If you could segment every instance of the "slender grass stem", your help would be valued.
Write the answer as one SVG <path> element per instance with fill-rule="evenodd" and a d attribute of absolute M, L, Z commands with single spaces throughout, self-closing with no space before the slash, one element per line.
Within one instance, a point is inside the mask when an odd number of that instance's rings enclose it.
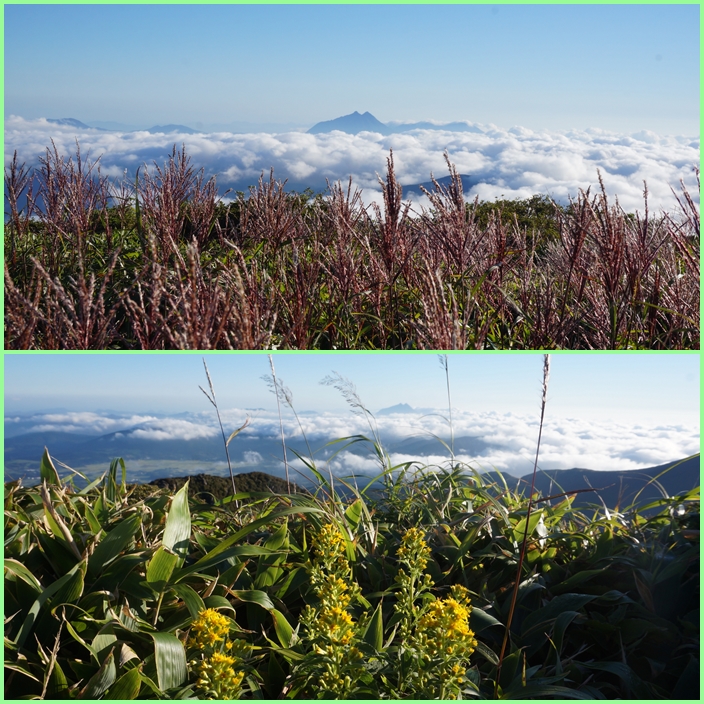
<path fill-rule="evenodd" d="M 271 354 L 268 355 L 274 385 L 274 389 L 276 398 L 279 421 L 285 471 L 287 487 L 287 492 L 290 496 L 291 491 L 290 487 L 289 468 L 287 458 L 287 451 L 285 441 L 280 403 L 278 386 L 273 358 Z"/>
<path fill-rule="evenodd" d="M 533 504 L 533 497 L 544 418 L 547 396 L 550 366 L 550 354 L 544 355 L 541 410 L 539 429 L 535 460 L 525 521 L 525 528 L 519 558 L 513 592 L 497 669 L 494 692 L 494 698 L 497 698 L 500 676 L 510 633 L 510 629 L 520 586 L 522 569 L 527 545 L 531 513 Z"/>

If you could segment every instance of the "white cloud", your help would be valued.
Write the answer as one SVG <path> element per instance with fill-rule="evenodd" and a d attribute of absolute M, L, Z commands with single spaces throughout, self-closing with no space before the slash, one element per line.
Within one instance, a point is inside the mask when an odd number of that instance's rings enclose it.
<path fill-rule="evenodd" d="M 151 422 L 129 432 L 129 436 L 142 439 L 151 440 L 182 440 L 186 441 L 212 437 L 216 436 L 218 432 L 216 428 L 185 420 L 167 418 Z"/>
<path fill-rule="evenodd" d="M 575 467 L 599 470 L 627 470 L 660 465 L 700 452 L 699 426 L 674 423 L 630 424 L 570 417 L 554 417 L 545 420 L 538 463 L 541 469 L 567 469 Z M 475 412 L 453 407 L 453 424 L 457 460 L 482 471 L 496 469 L 520 476 L 532 472 L 538 435 L 538 417 L 511 413 Z M 25 418 L 13 416 L 5 420 L 15 426 L 19 423 L 29 431 L 50 431 L 119 433 L 123 436 L 158 441 L 212 439 L 216 441 L 221 432 L 213 414 L 202 412 L 176 418 L 130 415 L 119 417 L 88 413 L 52 413 Z M 370 444 L 358 443 L 346 448 L 342 442 L 321 450 L 331 440 L 354 435 L 372 435 L 365 419 L 351 412 L 339 414 L 300 415 L 301 424 L 322 471 L 327 471 L 323 458 L 339 452 L 330 462 L 333 473 L 342 476 L 353 474 L 372 477 L 381 470 Z M 432 434 L 449 442 L 449 428 L 441 409 L 433 413 L 407 413 L 380 416 L 374 421 L 394 465 L 419 459 L 423 464 L 444 466 L 450 455 L 439 441 L 433 440 Z M 241 438 L 248 443 L 237 466 L 268 464 L 256 442 L 278 440 L 281 434 L 277 412 L 260 410 L 252 414 L 250 425 L 242 431 Z M 298 423 L 289 411 L 283 414 L 284 433 L 287 443 L 300 447 L 303 440 Z M 226 434 L 243 424 L 246 413 L 243 409 L 223 409 L 221 413 Z M 423 457 L 403 444 L 420 438 L 430 441 L 423 448 Z M 289 453 L 291 467 L 303 469 L 303 465 Z"/>
<path fill-rule="evenodd" d="M 242 190 L 256 183 L 263 170 L 267 177 L 272 166 L 278 179 L 288 178 L 290 187 L 325 189 L 325 179 L 346 181 L 351 174 L 356 185 L 363 189 L 366 203 L 380 199 L 376 173 L 384 174 L 389 149 L 393 149 L 398 181 L 407 185 L 429 181 L 431 171 L 437 178 L 447 175 L 443 154 L 446 149 L 459 172 L 470 176 L 476 183 L 465 196 L 492 199 L 496 197 L 523 198 L 537 193 L 548 194 L 563 202 L 583 189 L 598 186 L 597 169 L 601 170 L 608 195 L 617 197 L 626 211 L 643 210 L 643 180 L 647 181 L 651 210 L 675 210 L 676 203 L 670 187 L 676 188 L 682 178 L 695 201 L 700 201 L 692 168 L 700 163 L 698 137 L 664 136 L 645 131 L 628 136 L 597 129 L 561 132 L 535 131 L 515 126 L 509 130 L 486 124 L 484 133 L 419 130 L 385 136 L 368 132 L 353 135 L 337 132 L 316 135 L 294 132 L 275 134 L 233 134 L 229 133 L 153 135 L 143 131 L 127 133 L 80 130 L 48 123 L 45 119 L 29 120 L 12 115 L 5 123 L 5 164 L 11 159 L 14 149 L 27 163 L 34 163 L 53 138 L 60 153 L 69 156 L 75 151 L 75 137 L 79 139 L 83 155 L 101 156 L 102 172 L 119 177 L 125 168 L 132 172 L 141 164 L 163 163 L 175 143 L 185 145 L 194 165 L 205 168 L 207 174 L 217 174 L 221 193 L 229 186 Z M 415 199 L 419 207 L 428 202 L 425 198 Z"/>
<path fill-rule="evenodd" d="M 156 420 L 155 416 L 145 415 L 108 416 L 90 412 L 67 412 L 61 413 L 35 414 L 28 419 L 20 417 L 11 419 L 15 422 L 24 422 L 29 420 L 30 424 L 26 432 L 39 432 L 56 431 L 76 433 L 101 434 L 112 432 Z"/>

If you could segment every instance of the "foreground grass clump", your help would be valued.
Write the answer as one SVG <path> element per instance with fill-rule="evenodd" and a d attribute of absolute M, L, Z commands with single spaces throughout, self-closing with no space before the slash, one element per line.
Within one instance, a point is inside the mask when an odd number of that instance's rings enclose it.
<path fill-rule="evenodd" d="M 699 347 L 699 210 L 683 186 L 678 214 L 651 215 L 646 198 L 644 213 L 632 216 L 608 201 L 602 182 L 599 194 L 582 193 L 566 208 L 541 195 L 523 201 L 465 202 L 460 176 L 448 159 L 451 182 L 428 193 L 432 209 L 414 214 L 403 200 L 391 156 L 383 189 L 384 207 L 364 208 L 359 193 L 334 184 L 326 197 L 289 193 L 272 176 L 225 206 L 214 183 L 195 171 L 184 151 L 174 151 L 164 167 L 139 173 L 135 183 L 112 183 L 79 154 L 68 159 L 49 148 L 36 174 L 14 160 L 5 172 L 5 347 L 9 349 L 504 349 L 694 349 Z"/>
<path fill-rule="evenodd" d="M 209 504 L 188 496 L 187 484 L 174 495 L 155 487 L 149 496 L 138 499 L 126 483 L 126 465 L 117 459 L 103 477 L 81 491 L 59 476 L 47 452 L 42 461 L 42 487 L 5 484 L 5 698 L 173 699 L 328 698 L 399 699 L 458 698 L 699 699 L 699 530 L 692 528 L 699 515 L 699 489 L 636 509 L 577 511 L 569 496 L 535 497 L 528 517 L 528 499 L 458 464 L 388 468 L 382 495 L 336 479 L 349 492 L 344 499 L 322 478 L 315 493 L 243 492 Z M 523 537 L 527 538 L 505 656 L 499 669 L 499 654 L 512 601 Z"/>

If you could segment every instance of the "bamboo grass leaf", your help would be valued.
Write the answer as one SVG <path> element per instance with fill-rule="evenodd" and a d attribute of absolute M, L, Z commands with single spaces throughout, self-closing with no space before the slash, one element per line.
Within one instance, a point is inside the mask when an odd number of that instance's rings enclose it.
<path fill-rule="evenodd" d="M 191 530 L 191 519 L 188 501 L 188 492 L 189 480 L 184 485 L 174 496 L 166 519 L 166 523 L 162 540 L 162 545 L 178 555 L 178 565 L 182 565 L 188 553 Z"/>
<path fill-rule="evenodd" d="M 43 587 L 39 581 L 25 565 L 14 559 L 10 558 L 6 558 L 3 563 L 5 571 L 17 576 L 31 588 L 38 596 L 43 591 Z"/>
<path fill-rule="evenodd" d="M 115 682 L 116 676 L 116 670 L 112 648 L 98 671 L 88 682 L 78 696 L 79 699 L 97 699 Z"/>
<path fill-rule="evenodd" d="M 178 561 L 178 556 L 161 546 L 157 550 L 147 564 L 146 577 L 149 584 L 158 591 L 163 591 L 164 587 L 169 580 Z"/>
<path fill-rule="evenodd" d="M 141 516 L 136 513 L 122 520 L 101 539 L 88 561 L 88 569 L 91 574 L 99 574 L 132 542 L 141 522 Z"/>
<path fill-rule="evenodd" d="M 383 622 L 382 603 L 380 602 L 377 606 L 363 634 L 363 640 L 374 648 L 378 652 L 383 649 Z"/>
<path fill-rule="evenodd" d="M 133 700 L 138 696 L 141 686 L 141 678 L 139 669 L 135 667 L 129 670 L 116 680 L 103 697 L 103 699 L 110 700 Z"/>
<path fill-rule="evenodd" d="M 283 648 L 288 648 L 292 646 L 293 630 L 283 613 L 272 607 L 271 612 L 274 622 L 274 627 L 280 643 Z"/>
<path fill-rule="evenodd" d="M 50 485 L 61 486 L 61 480 L 50 456 L 47 448 L 45 447 L 40 463 L 40 479 Z"/>
<path fill-rule="evenodd" d="M 172 591 L 180 598 L 183 600 L 188 610 L 191 617 L 196 618 L 200 612 L 204 610 L 206 607 L 204 602 L 200 595 L 188 584 L 178 584 L 171 587 Z"/>
<path fill-rule="evenodd" d="M 252 589 L 248 590 L 231 590 L 230 594 L 241 601 L 256 604 L 269 611 L 273 611 L 275 607 L 268 594 L 261 590 Z"/>
<path fill-rule="evenodd" d="M 150 634 L 154 641 L 155 649 L 155 660 L 159 687 L 163 691 L 180 686 L 187 679 L 186 654 L 182 643 L 173 633 L 153 632 Z"/>
<path fill-rule="evenodd" d="M 32 631 L 36 620 L 39 613 L 48 600 L 69 584 L 65 593 L 70 593 L 74 591 L 79 583 L 82 585 L 82 579 L 81 568 L 85 569 L 85 563 L 78 563 L 66 574 L 45 588 L 30 608 L 15 642 L 18 648 L 21 648 L 29 635 Z"/>

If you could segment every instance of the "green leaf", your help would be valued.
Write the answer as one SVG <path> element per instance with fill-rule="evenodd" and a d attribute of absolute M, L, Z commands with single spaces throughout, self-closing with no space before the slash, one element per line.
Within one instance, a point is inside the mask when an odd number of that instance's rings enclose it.
<path fill-rule="evenodd" d="M 345 516 L 349 524 L 353 531 L 357 530 L 363 511 L 363 504 L 362 500 L 358 498 L 349 506 L 345 512 Z"/>
<path fill-rule="evenodd" d="M 35 622 L 40 611 L 49 598 L 57 593 L 66 585 L 72 582 L 81 568 L 85 566 L 84 562 L 77 564 L 66 574 L 54 582 L 45 589 L 42 592 L 32 605 L 24 621 L 17 638 L 16 643 L 17 647 L 21 648 L 29 634 L 32 632 Z"/>
<path fill-rule="evenodd" d="M 202 572 L 232 557 L 252 556 L 271 555 L 270 551 L 265 548 L 253 545 L 241 545 L 222 551 L 217 548 L 190 566 L 179 570 L 173 576 L 173 581 L 178 582 L 194 572 Z"/>
<path fill-rule="evenodd" d="M 175 553 L 167 552 L 163 547 L 159 547 L 147 564 L 146 577 L 149 584 L 159 592 L 163 591 L 164 587 L 169 580 L 178 561 L 178 557 Z"/>
<path fill-rule="evenodd" d="M 46 699 L 61 699 L 66 698 L 66 694 L 68 689 L 68 682 L 66 677 L 58 662 L 55 662 L 48 682 L 46 694 Z"/>
<path fill-rule="evenodd" d="M 382 650 L 383 646 L 383 623 L 382 604 L 379 603 L 373 614 L 371 619 L 366 628 L 363 636 L 363 640 L 374 648 L 377 652 Z"/>
<path fill-rule="evenodd" d="M 275 630 L 280 643 L 285 648 L 289 648 L 292 644 L 291 642 L 293 634 L 293 630 L 287 619 L 285 618 L 284 614 L 274 608 L 271 611 L 274 621 Z"/>
<path fill-rule="evenodd" d="M 470 627 L 475 633 L 479 633 L 490 627 L 495 626 L 506 627 L 501 622 L 491 615 L 477 607 L 473 607 L 470 616 Z"/>
<path fill-rule="evenodd" d="M 6 558 L 4 561 L 4 567 L 5 571 L 15 575 L 24 581 L 37 595 L 41 594 L 43 587 L 39 581 L 26 566 L 18 561 L 11 558 Z"/>
<path fill-rule="evenodd" d="M 183 645 L 179 639 L 171 633 L 150 632 L 155 644 L 155 660 L 159 687 L 162 691 L 177 687 L 187 679 L 186 655 Z"/>
<path fill-rule="evenodd" d="M 178 581 L 190 573 L 206 569 L 232 556 L 268 554 L 270 552 L 256 546 L 242 545 L 232 550 L 239 550 L 248 549 L 252 552 L 231 552 L 230 548 L 239 542 L 250 533 L 262 526 L 268 525 L 278 518 L 286 515 L 308 513 L 316 513 L 325 514 L 324 510 L 317 507 L 294 506 L 267 515 L 248 524 L 231 536 L 220 543 L 220 545 L 186 569 L 180 570 L 174 580 Z M 227 556 L 222 555 L 227 551 Z"/>
<path fill-rule="evenodd" d="M 191 520 L 188 502 L 188 493 L 189 479 L 173 498 L 166 520 L 165 528 L 162 540 L 162 545 L 174 552 L 178 557 L 180 567 L 188 554 L 191 530 Z"/>
<path fill-rule="evenodd" d="M 524 636 L 537 627 L 544 629 L 546 623 L 553 621 L 562 613 L 566 611 L 577 611 L 591 601 L 598 597 L 595 595 L 590 595 L 570 593 L 561 595 L 554 598 L 545 606 L 540 609 L 534 611 L 523 621 L 522 628 L 522 633 Z"/>
<path fill-rule="evenodd" d="M 228 609 L 234 612 L 236 611 L 234 606 L 224 597 L 217 595 L 211 595 L 203 600 L 206 608 L 219 609 Z"/>
<path fill-rule="evenodd" d="M 96 547 L 88 562 L 89 573 L 98 574 L 104 570 L 110 562 L 118 556 L 131 542 L 141 523 L 141 515 L 135 514 L 126 518 L 119 523 L 110 531 L 106 534 Z"/>
<path fill-rule="evenodd" d="M 203 600 L 200 596 L 190 585 L 184 584 L 172 585 L 171 589 L 175 594 L 183 600 L 189 612 L 191 617 L 196 618 L 201 611 L 205 610 L 206 606 Z M 229 607 L 231 605 L 227 602 Z"/>
<path fill-rule="evenodd" d="M 283 523 L 265 542 L 264 547 L 272 551 L 275 551 L 283 548 L 288 549 L 289 545 L 288 540 L 288 531 L 287 518 Z"/>
<path fill-rule="evenodd" d="M 46 481 L 47 484 L 61 486 L 61 481 L 57 471 L 52 461 L 47 448 L 45 446 L 43 455 L 40 464 L 40 477 L 42 481 Z"/>
<path fill-rule="evenodd" d="M 116 674 L 113 651 L 111 650 L 107 657 L 96 674 L 93 675 L 79 695 L 78 699 L 97 699 L 115 682 Z"/>
<path fill-rule="evenodd" d="M 565 580 L 557 584 L 555 584 L 552 590 L 556 594 L 569 591 L 575 586 L 589 580 L 596 575 L 604 575 L 604 569 L 596 569 L 594 570 L 583 570 L 576 573 Z"/>
<path fill-rule="evenodd" d="M 102 699 L 117 700 L 133 700 L 138 696 L 141 686 L 141 678 L 139 669 L 135 667 L 129 670 L 118 679 L 105 695 Z"/>
<path fill-rule="evenodd" d="M 102 531 L 102 524 L 98 520 L 95 514 L 89 504 L 85 503 L 84 505 L 85 517 L 89 525 L 92 532 L 96 535 Z"/>
<path fill-rule="evenodd" d="M 230 592 L 235 597 L 244 602 L 254 603 L 269 611 L 276 610 L 268 594 L 260 590 L 252 589 L 250 590 L 234 590 Z"/>

